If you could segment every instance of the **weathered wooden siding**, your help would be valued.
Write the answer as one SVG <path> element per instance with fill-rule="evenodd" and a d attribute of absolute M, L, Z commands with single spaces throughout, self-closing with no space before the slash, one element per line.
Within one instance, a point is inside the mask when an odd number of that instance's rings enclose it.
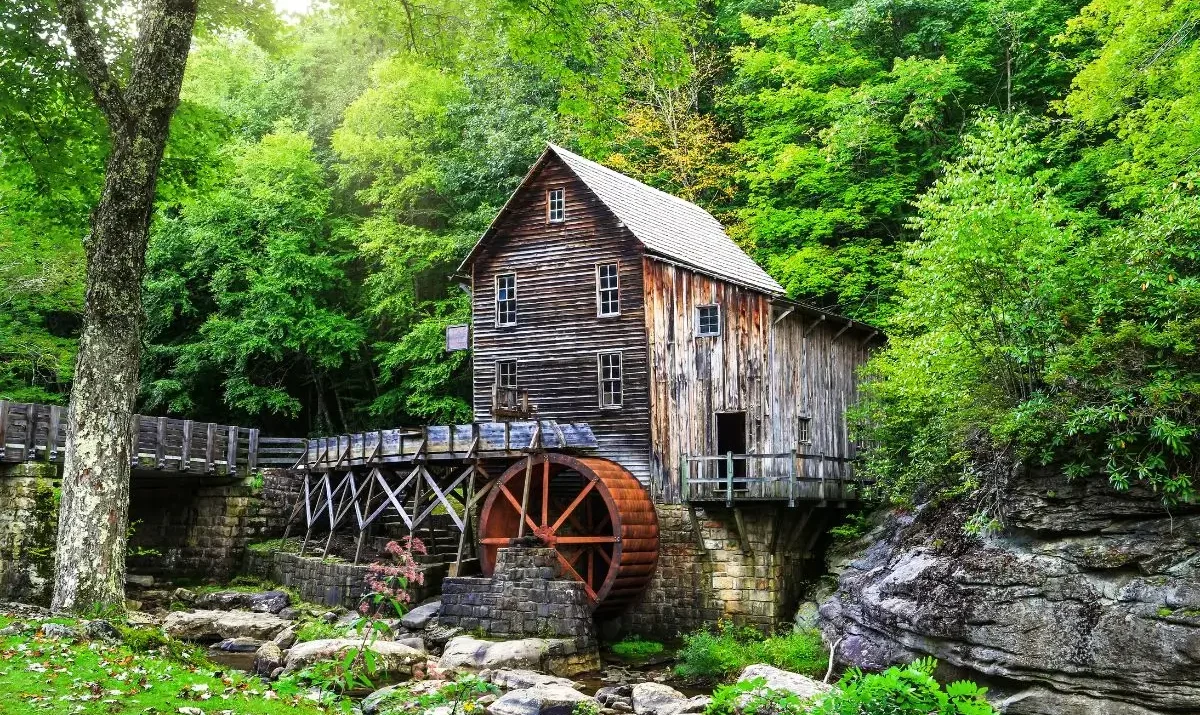
<path fill-rule="evenodd" d="M 842 330 L 846 322 L 830 318 L 818 324 L 819 318 L 799 307 L 784 315 L 788 306 L 774 305 L 768 296 L 647 256 L 644 261 L 646 292 L 646 317 L 650 348 L 651 440 L 651 476 L 663 501 L 674 502 L 681 498 L 681 456 L 716 454 L 716 412 L 746 412 L 748 453 L 782 453 L 792 450 L 847 460 L 855 455 L 848 433 L 844 410 L 856 399 L 854 371 L 866 358 L 867 350 L 861 329 Z M 696 337 L 696 306 L 715 303 L 721 306 L 722 328 L 719 337 Z M 786 476 L 791 465 L 782 460 L 771 462 L 750 461 L 748 476 Z M 811 444 L 798 444 L 799 416 L 810 416 Z M 826 477 L 844 476 L 844 463 L 825 459 Z M 814 477 L 822 460 L 802 460 L 801 468 Z"/>
<path fill-rule="evenodd" d="M 598 440 L 598 454 L 619 462 L 641 481 L 649 478 L 649 409 L 646 330 L 643 303 L 642 246 L 559 160 L 551 156 L 516 198 L 486 246 L 472 264 L 473 304 L 473 383 L 475 420 L 491 421 L 491 392 L 497 360 L 514 359 L 518 366 L 518 388 L 527 389 L 538 418 L 589 423 Z M 597 353 L 621 350 L 624 371 L 623 406 L 619 409 L 599 408 Z M 595 264 L 620 260 L 620 317 L 597 317 Z M 493 287 L 496 274 L 516 272 L 518 324 L 509 328 L 496 326 Z M 546 219 L 546 190 L 561 186 L 566 188 L 566 222 L 549 224 Z"/>

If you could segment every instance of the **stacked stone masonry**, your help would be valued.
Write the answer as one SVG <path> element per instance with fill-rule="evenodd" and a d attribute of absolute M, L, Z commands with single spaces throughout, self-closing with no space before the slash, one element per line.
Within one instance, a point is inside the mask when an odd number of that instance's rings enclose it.
<path fill-rule="evenodd" d="M 367 590 L 367 577 L 370 573 L 370 564 L 357 565 L 332 559 L 278 552 L 261 552 L 248 549 L 245 554 L 244 573 L 297 591 L 303 600 L 333 606 L 342 606 L 353 609 L 358 606 Z M 422 566 L 424 583 L 410 586 L 409 591 L 413 602 L 419 602 L 437 593 L 437 589 L 445 570 L 445 565 L 432 564 Z"/>
<path fill-rule="evenodd" d="M 442 606 L 438 623 L 503 638 L 532 637 L 574 639 L 581 650 L 594 648 L 596 641 L 591 604 L 581 583 L 562 577 L 555 550 L 546 548 L 511 547 L 498 550 L 493 578 L 463 577 L 446 578 L 442 584 Z"/>
<path fill-rule="evenodd" d="M 658 504 L 660 550 L 659 569 L 641 601 L 613 623 L 601 624 L 605 633 L 629 631 L 670 638 L 724 619 L 770 631 L 790 621 L 800 597 L 811 559 L 812 546 L 825 523 L 822 514 L 806 520 L 807 526 L 798 533 L 790 533 L 803 513 L 798 509 L 782 510 L 774 506 L 748 506 L 741 509 L 740 523 L 746 533 L 739 533 L 739 520 L 732 509 Z"/>

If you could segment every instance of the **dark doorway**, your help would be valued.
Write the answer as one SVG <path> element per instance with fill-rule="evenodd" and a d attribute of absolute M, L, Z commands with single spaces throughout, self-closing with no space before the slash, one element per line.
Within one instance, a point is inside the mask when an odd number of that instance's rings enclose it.
<path fill-rule="evenodd" d="M 743 455 L 747 452 L 746 441 L 746 412 L 724 412 L 715 414 L 716 422 L 716 443 L 718 455 L 724 456 L 731 452 L 735 455 Z M 735 459 L 733 463 L 733 479 L 742 480 L 746 477 L 746 459 Z M 723 460 L 718 462 L 720 479 L 728 479 L 727 462 Z M 741 490 L 747 488 L 744 481 L 734 481 L 734 490 Z"/>

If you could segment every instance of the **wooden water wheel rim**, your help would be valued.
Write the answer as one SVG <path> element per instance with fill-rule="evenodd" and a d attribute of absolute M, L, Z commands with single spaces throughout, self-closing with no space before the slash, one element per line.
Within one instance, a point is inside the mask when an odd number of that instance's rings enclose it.
<path fill-rule="evenodd" d="M 519 531 L 526 472 L 530 475 L 531 492 L 525 515 L 525 533 L 535 535 L 547 546 L 554 549 L 563 572 L 582 583 L 590 600 L 597 606 L 597 613 L 618 611 L 638 596 L 651 579 L 657 564 L 658 526 L 653 503 L 642 485 L 621 466 L 606 459 L 547 453 L 531 456 L 511 466 L 497 481 L 481 510 L 480 524 L 481 564 L 486 575 L 493 573 L 496 549 L 511 543 Z M 571 469 L 583 482 L 568 503 L 554 503 L 551 488 L 553 477 Z"/>

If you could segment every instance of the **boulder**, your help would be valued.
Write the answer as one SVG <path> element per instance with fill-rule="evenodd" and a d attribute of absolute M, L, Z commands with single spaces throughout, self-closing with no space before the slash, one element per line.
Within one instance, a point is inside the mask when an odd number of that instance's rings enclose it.
<path fill-rule="evenodd" d="M 758 679 L 763 679 L 765 688 L 772 690 L 789 692 L 802 699 L 807 699 L 827 693 L 832 689 L 830 685 L 803 675 L 773 667 L 765 664 L 754 664 L 744 668 L 737 682 L 746 682 Z"/>
<path fill-rule="evenodd" d="M 376 690 L 361 701 L 360 705 L 363 715 L 399 715 L 406 712 L 411 712 L 410 704 L 420 696 L 432 694 L 452 684 L 450 681 L 428 680 L 391 685 Z M 459 715 L 463 714 L 460 708 Z"/>
<path fill-rule="evenodd" d="M 121 634 L 111 622 L 103 619 L 95 619 L 83 623 L 82 628 L 83 636 L 90 640 L 96 640 L 117 641 L 121 640 Z"/>
<path fill-rule="evenodd" d="M 595 700 L 571 687 L 557 684 L 544 684 L 521 690 L 514 690 L 505 694 L 489 705 L 487 709 L 490 715 L 571 715 L 578 703 Z"/>
<path fill-rule="evenodd" d="M 41 625 L 39 632 L 43 637 L 58 639 L 74 639 L 78 637 L 78 633 L 73 629 L 65 625 L 49 622 Z"/>
<path fill-rule="evenodd" d="M 258 651 L 265 641 L 257 639 L 245 637 L 238 637 L 234 638 L 227 638 L 211 645 L 209 649 L 231 653 L 249 653 Z"/>
<path fill-rule="evenodd" d="M 579 689 L 579 685 L 571 680 L 526 669 L 499 669 L 480 673 L 480 677 L 497 687 L 507 690 L 515 690 L 526 689 L 541 685 L 559 685 Z"/>
<path fill-rule="evenodd" d="M 271 677 L 275 670 L 283 665 L 284 659 L 284 654 L 280 647 L 274 642 L 266 642 L 261 645 L 256 652 L 254 663 L 254 672 L 258 675 L 265 677 Z"/>
<path fill-rule="evenodd" d="M 173 612 L 166 617 L 163 627 L 167 635 L 182 640 L 208 642 L 231 638 L 245 637 L 269 641 L 286 628 L 289 624 L 276 616 L 270 614 L 245 611 L 219 611 L 197 610 Z"/>
<path fill-rule="evenodd" d="M 222 591 L 202 594 L 195 599 L 195 606 L 200 609 L 211 610 L 247 610 L 255 612 L 277 614 L 290 605 L 290 596 L 284 591 L 273 590 L 261 592 Z"/>
<path fill-rule="evenodd" d="M 411 637 L 395 638 L 394 642 L 406 645 L 418 651 L 425 652 L 426 650 L 425 644 L 423 639 L 417 636 L 409 636 Z"/>
<path fill-rule="evenodd" d="M 537 669 L 550 651 L 549 643 L 544 639 L 533 638 L 507 641 L 487 641 L 468 636 L 458 636 L 449 641 L 445 646 L 441 659 L 441 667 L 446 670 L 462 670 L 475 671 L 485 669 Z"/>
<path fill-rule="evenodd" d="M 10 624 L 0 629 L 0 637 L 4 637 L 23 634 L 30 629 L 30 626 L 22 622 L 18 621 Z"/>
<path fill-rule="evenodd" d="M 635 715 L 676 715 L 686 712 L 697 712 L 702 711 L 707 703 L 701 704 L 688 698 L 680 692 L 664 684 L 653 682 L 643 682 L 633 686 L 631 692 L 631 703 Z"/>
<path fill-rule="evenodd" d="M 372 677 L 372 682 L 383 683 L 392 683 L 409 679 L 412 675 L 414 666 L 424 666 L 425 654 L 407 646 L 394 642 L 376 640 L 368 645 L 369 650 L 376 654 L 376 672 Z M 347 651 L 361 647 L 362 643 L 361 639 L 327 639 L 295 644 L 287 653 L 284 662 L 285 673 L 293 673 L 307 666 L 321 661 L 340 660 Z"/>
<path fill-rule="evenodd" d="M 272 639 L 274 644 L 278 646 L 281 650 L 287 650 L 295 644 L 297 636 L 297 632 L 295 626 L 288 626 L 281 631 Z"/>
<path fill-rule="evenodd" d="M 602 706 L 611 707 L 617 702 L 628 703 L 631 705 L 632 691 L 632 686 L 628 685 L 605 686 L 597 690 L 594 697 Z"/>
<path fill-rule="evenodd" d="M 414 631 L 423 630 L 428 624 L 433 617 L 437 616 L 441 608 L 440 600 L 415 607 L 401 618 L 400 622 L 403 627 Z"/>
<path fill-rule="evenodd" d="M 155 578 L 151 575 L 133 574 L 126 574 L 125 581 L 127 585 L 134 585 L 143 588 L 149 588 L 153 586 L 155 582 Z"/>
<path fill-rule="evenodd" d="M 964 534 L 963 527 L 974 507 L 954 502 L 886 515 L 870 538 L 830 560 L 842 564 L 837 592 L 821 605 L 821 627 L 828 642 L 842 641 L 836 655 L 840 662 L 873 670 L 933 655 L 955 676 L 991 685 L 1009 715 L 1109 713 L 1193 713 L 1200 696 L 1200 524 L 1200 504 L 1179 504 L 1167 514 L 1158 495 L 1133 485 L 1127 492 L 1115 492 L 1104 479 L 1082 478 L 1070 481 L 1049 471 L 1016 470 L 993 483 L 1005 484 L 1006 530 L 976 537 Z"/>

